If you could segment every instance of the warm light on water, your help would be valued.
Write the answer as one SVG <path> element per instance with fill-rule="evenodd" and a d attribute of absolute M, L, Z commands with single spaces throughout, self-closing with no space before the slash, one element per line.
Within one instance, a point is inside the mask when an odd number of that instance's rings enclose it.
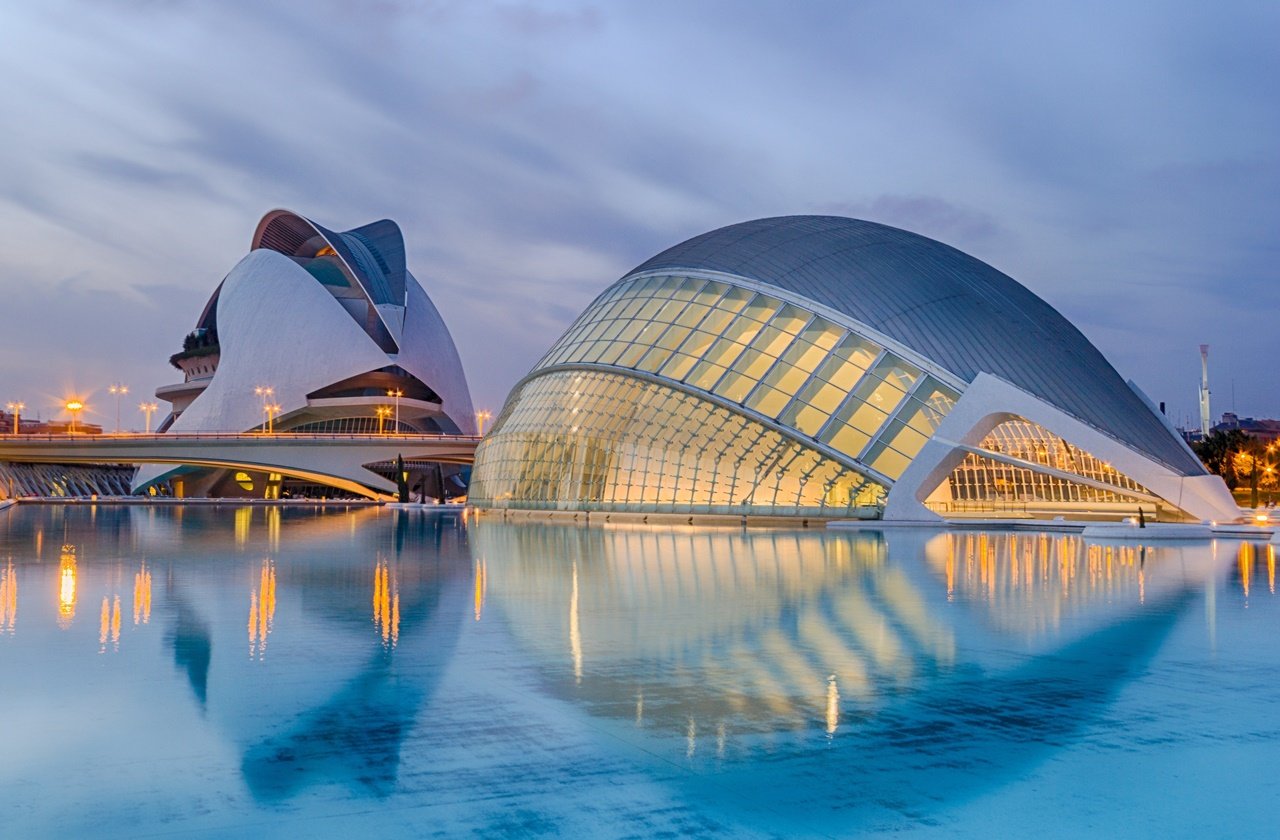
<path fill-rule="evenodd" d="M 0 516 L 0 675 L 4 680 L 0 796 L 12 836 L 123 836 L 201 832 L 217 836 L 619 835 L 844 836 L 878 830 L 909 836 L 1130 835 L 1265 836 L 1279 800 L 1272 770 L 1280 748 L 1280 653 L 1272 641 L 1280 614 L 1273 547 L 1234 540 L 1170 544 L 1104 543 L 1073 535 L 896 529 L 879 532 L 505 525 L 491 518 L 375 510 L 23 506 Z M 46 533 L 67 541 L 57 563 L 41 562 Z M 89 605 L 90 621 L 75 621 L 78 600 Z"/>

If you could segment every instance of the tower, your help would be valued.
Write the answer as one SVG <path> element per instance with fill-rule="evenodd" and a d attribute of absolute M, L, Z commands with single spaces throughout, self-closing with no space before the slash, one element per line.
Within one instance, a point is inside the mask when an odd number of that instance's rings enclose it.
<path fill-rule="evenodd" d="M 1202 363 L 1202 379 L 1199 391 L 1200 414 L 1202 435 L 1207 437 L 1210 430 L 1210 414 L 1207 360 L 1209 345 L 1201 343 L 1200 348 Z"/>

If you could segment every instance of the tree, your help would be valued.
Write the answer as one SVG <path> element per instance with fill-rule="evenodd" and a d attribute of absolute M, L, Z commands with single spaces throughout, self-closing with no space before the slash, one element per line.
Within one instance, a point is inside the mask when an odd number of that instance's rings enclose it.
<path fill-rule="evenodd" d="M 1248 446 L 1251 438 L 1238 429 L 1230 429 L 1223 431 L 1213 430 L 1202 440 L 1192 444 L 1193 450 L 1211 473 L 1223 477 L 1229 489 L 1234 489 L 1240 483 L 1234 462 L 1234 455 Z"/>

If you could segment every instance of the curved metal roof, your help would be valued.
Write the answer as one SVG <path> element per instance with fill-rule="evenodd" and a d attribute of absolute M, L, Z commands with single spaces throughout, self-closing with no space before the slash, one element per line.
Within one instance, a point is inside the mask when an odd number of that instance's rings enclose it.
<path fill-rule="evenodd" d="M 654 270 L 710 270 L 745 277 L 802 296 L 864 322 L 971 382 L 980 371 L 994 374 L 1056 406 L 1186 475 L 1204 474 L 1204 467 L 1080 332 L 1055 309 L 1007 275 L 954 248 L 917 234 L 868 221 L 826 216 L 792 216 L 753 220 L 708 232 L 666 250 L 637 267 L 631 274 Z"/>

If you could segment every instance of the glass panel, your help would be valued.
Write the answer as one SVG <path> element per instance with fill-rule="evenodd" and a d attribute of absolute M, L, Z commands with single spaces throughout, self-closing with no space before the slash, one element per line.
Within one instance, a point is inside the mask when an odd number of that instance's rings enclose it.
<path fill-rule="evenodd" d="M 725 372 L 727 368 L 704 360 L 696 365 L 685 381 L 690 385 L 708 391 Z"/>
<path fill-rule="evenodd" d="M 816 435 L 829 418 L 829 413 L 795 402 L 792 407 L 780 418 L 780 422 L 795 428 L 804 434 L 812 437 Z"/>
<path fill-rule="evenodd" d="M 791 304 L 786 304 L 780 310 L 771 323 L 772 326 L 793 336 L 800 332 L 803 327 L 807 324 L 811 317 L 811 313 Z"/>
<path fill-rule="evenodd" d="M 789 395 L 793 395 L 805 383 L 809 376 L 805 369 L 790 364 L 785 358 L 771 370 L 765 378 L 764 383 L 785 392 Z"/>
<path fill-rule="evenodd" d="M 790 399 L 790 394 L 767 386 L 763 386 L 757 389 L 745 405 L 750 408 L 770 418 L 776 417 L 788 403 Z"/>
<path fill-rule="evenodd" d="M 717 305 L 717 307 L 732 313 L 738 313 L 755 295 L 751 291 L 737 287 L 732 287 L 725 294 L 723 298 Z"/>
<path fill-rule="evenodd" d="M 690 371 L 697 360 L 695 356 L 682 353 L 678 353 L 673 355 L 661 371 L 661 375 L 674 380 L 683 380 L 686 375 Z"/>
<path fill-rule="evenodd" d="M 736 361 L 732 367 L 735 372 L 741 373 L 749 377 L 753 383 L 757 382 L 774 363 L 776 359 L 756 349 L 752 348 L 746 350 Z"/>
<path fill-rule="evenodd" d="M 727 367 L 746 349 L 744 345 L 723 337 L 715 342 L 704 357 L 706 361 Z"/>
<path fill-rule="evenodd" d="M 753 347 L 775 358 L 779 357 L 793 340 L 792 336 L 770 325 L 759 332 L 752 342 Z"/>
<path fill-rule="evenodd" d="M 697 325 L 707 313 L 711 311 L 710 307 L 702 304 L 694 303 L 690 303 L 687 307 L 676 320 L 677 324 L 688 327 L 692 327 Z"/>
<path fill-rule="evenodd" d="M 734 402 L 741 402 L 742 400 L 756 383 L 756 379 L 741 373 L 730 371 L 715 388 L 714 392 Z"/>

